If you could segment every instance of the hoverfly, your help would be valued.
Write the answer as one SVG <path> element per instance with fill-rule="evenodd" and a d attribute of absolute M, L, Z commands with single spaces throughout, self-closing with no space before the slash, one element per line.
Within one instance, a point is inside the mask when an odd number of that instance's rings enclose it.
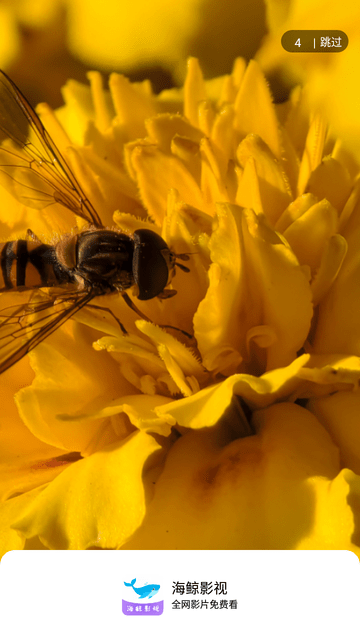
<path fill-rule="evenodd" d="M 174 254 L 159 235 L 148 229 L 139 229 L 131 236 L 116 230 L 104 228 L 98 215 L 37 115 L 20 91 L 4 72 L 0 71 L 0 129 L 16 146 L 1 146 L 1 153 L 7 160 L 1 163 L 0 170 L 16 181 L 13 171 L 20 167 L 23 176 L 29 172 L 36 177 L 36 187 L 23 185 L 30 198 L 44 199 L 45 205 L 59 203 L 88 223 L 88 228 L 72 235 L 67 235 L 53 245 L 44 244 L 29 230 L 30 240 L 16 240 L 0 244 L 0 293 L 6 295 L 10 292 L 28 292 L 26 303 L 2 308 L 0 312 L 0 373 L 9 368 L 50 335 L 67 320 L 96 297 L 116 292 L 122 295 L 126 303 L 143 318 L 149 320 L 137 308 L 125 291 L 137 284 L 137 299 L 168 298 L 177 292 L 165 289 L 174 276 L 176 266 L 187 272 L 188 268 L 175 260 L 188 260 L 188 254 Z M 54 293 L 36 298 L 35 292 L 52 287 Z M 127 332 L 122 324 L 117 320 L 123 332 Z"/>

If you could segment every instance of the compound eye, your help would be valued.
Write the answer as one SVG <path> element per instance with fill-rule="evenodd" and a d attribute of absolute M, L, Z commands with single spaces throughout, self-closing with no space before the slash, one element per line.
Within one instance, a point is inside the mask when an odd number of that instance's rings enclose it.
<path fill-rule="evenodd" d="M 167 284 L 169 276 L 169 266 L 171 253 L 166 243 L 159 235 L 152 231 L 147 229 L 140 229 L 135 232 L 133 236 L 135 245 L 134 249 L 132 269 L 135 282 L 138 286 L 139 290 L 138 300 L 147 300 L 155 297 L 164 290 Z"/>

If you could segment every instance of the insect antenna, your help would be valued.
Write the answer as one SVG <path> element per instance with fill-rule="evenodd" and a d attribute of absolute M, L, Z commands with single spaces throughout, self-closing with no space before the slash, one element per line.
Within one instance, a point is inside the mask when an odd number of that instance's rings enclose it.
<path fill-rule="evenodd" d="M 174 254 L 176 258 L 177 258 L 183 261 L 188 261 L 190 259 L 190 255 L 192 255 L 195 253 L 186 253 L 182 254 Z"/>
<path fill-rule="evenodd" d="M 184 272 L 189 273 L 190 271 L 190 269 L 184 265 L 180 264 L 182 263 L 175 262 L 175 266 L 176 266 Z"/>
<path fill-rule="evenodd" d="M 193 252 L 189 253 L 177 254 L 172 254 L 174 255 L 176 259 L 178 259 L 182 261 L 187 261 L 189 260 L 191 255 L 194 255 L 198 252 Z M 175 265 L 184 272 L 189 273 L 190 269 L 184 265 L 178 262 L 175 262 Z"/>

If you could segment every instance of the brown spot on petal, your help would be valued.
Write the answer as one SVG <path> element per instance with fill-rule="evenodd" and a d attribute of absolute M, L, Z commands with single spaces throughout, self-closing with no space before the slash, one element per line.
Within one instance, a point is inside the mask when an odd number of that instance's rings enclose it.
<path fill-rule="evenodd" d="M 33 464 L 30 468 L 34 470 L 44 469 L 49 468 L 53 468 L 61 466 L 75 462 L 83 458 L 79 452 L 70 452 L 60 456 L 46 460 L 40 460 Z"/>

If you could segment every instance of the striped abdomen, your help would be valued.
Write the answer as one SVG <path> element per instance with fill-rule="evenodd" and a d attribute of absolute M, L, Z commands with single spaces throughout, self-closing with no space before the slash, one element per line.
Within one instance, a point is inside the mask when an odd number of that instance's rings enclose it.
<path fill-rule="evenodd" d="M 70 277 L 61 267 L 56 259 L 55 250 L 53 246 L 34 241 L 18 240 L 0 244 L 0 291 L 24 287 L 31 288 L 52 286 L 71 281 Z"/>

